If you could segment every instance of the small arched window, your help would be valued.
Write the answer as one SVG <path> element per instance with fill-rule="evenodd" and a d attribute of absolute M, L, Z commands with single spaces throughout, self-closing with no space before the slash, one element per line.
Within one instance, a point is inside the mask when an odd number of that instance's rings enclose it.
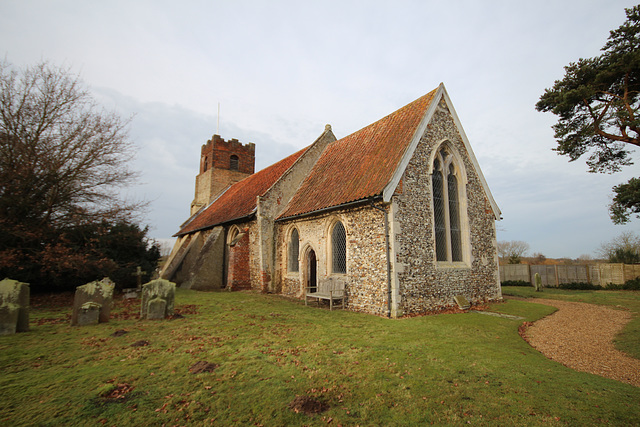
<path fill-rule="evenodd" d="M 294 228 L 291 234 L 289 243 L 288 260 L 288 272 L 299 272 L 299 235 L 298 230 Z"/>
<path fill-rule="evenodd" d="M 331 233 L 332 265 L 332 273 L 346 274 L 346 232 L 342 223 L 338 221 L 334 226 Z"/>
<path fill-rule="evenodd" d="M 208 168 L 208 157 L 205 157 L 204 159 L 203 172 L 206 172 Z"/>
<path fill-rule="evenodd" d="M 453 155 L 446 148 L 442 148 L 437 154 L 433 164 L 432 185 L 432 191 L 434 215 L 436 257 L 437 261 L 459 262 L 463 261 L 462 235 L 461 233 L 459 177 L 459 171 L 455 164 Z"/>
<path fill-rule="evenodd" d="M 235 171 L 239 170 L 239 160 L 238 156 L 234 155 L 231 155 L 230 158 L 230 170 L 235 170 Z"/>

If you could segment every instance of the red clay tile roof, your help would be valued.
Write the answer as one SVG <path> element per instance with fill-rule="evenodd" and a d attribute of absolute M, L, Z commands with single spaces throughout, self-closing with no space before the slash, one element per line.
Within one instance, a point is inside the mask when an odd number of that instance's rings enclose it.
<path fill-rule="evenodd" d="M 209 206 L 184 226 L 175 236 L 186 234 L 211 227 L 250 215 L 255 211 L 257 203 L 257 196 L 263 195 L 295 162 L 307 149 L 307 147 L 264 169 L 234 184 L 229 188 Z"/>
<path fill-rule="evenodd" d="M 390 181 L 431 102 L 437 89 L 376 122 L 348 136 L 329 144 L 307 178 L 279 218 L 284 218 L 312 212 L 375 196 L 381 195 L 385 187 Z"/>

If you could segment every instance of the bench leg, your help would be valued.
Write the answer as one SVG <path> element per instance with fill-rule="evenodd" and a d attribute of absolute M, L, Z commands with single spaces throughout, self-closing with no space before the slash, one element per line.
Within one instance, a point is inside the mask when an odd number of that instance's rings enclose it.
<path fill-rule="evenodd" d="M 332 311 L 333 305 L 333 298 L 328 299 L 330 300 L 330 311 Z"/>

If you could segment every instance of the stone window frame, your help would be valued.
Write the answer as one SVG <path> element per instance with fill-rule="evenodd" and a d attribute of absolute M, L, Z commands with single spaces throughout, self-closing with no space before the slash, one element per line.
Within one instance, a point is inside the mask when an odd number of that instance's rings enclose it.
<path fill-rule="evenodd" d="M 332 217 L 328 220 L 325 233 L 327 245 L 326 250 L 327 255 L 326 260 L 326 268 L 329 275 L 340 276 L 346 276 L 348 273 L 348 259 L 349 249 L 347 244 L 349 233 L 343 218 L 337 217 Z M 334 272 L 334 251 L 333 232 L 337 223 L 341 223 L 341 224 L 345 231 L 345 261 L 344 259 L 345 268 L 345 272 Z"/>
<path fill-rule="evenodd" d="M 468 177 L 462 156 L 450 140 L 446 139 L 436 145 L 430 156 L 429 167 L 429 196 L 433 202 L 433 185 L 434 163 L 437 158 L 442 164 L 442 170 L 448 170 L 452 164 L 457 183 L 458 209 L 461 246 L 461 261 L 452 261 L 450 220 L 449 215 L 449 204 L 448 200 L 449 194 L 448 190 L 444 191 L 445 222 L 447 241 L 447 260 L 437 260 L 436 247 L 436 230 L 435 207 L 431 203 L 431 216 L 433 243 L 432 241 L 433 259 L 437 268 L 471 268 L 471 255 L 470 232 L 468 213 L 468 201 L 466 189 L 468 181 Z M 444 149 L 449 155 L 446 160 L 442 158 L 441 153 Z M 446 184 L 447 180 L 442 180 Z M 445 189 L 449 186 L 444 185 Z"/>
<path fill-rule="evenodd" d="M 240 239 L 244 234 L 242 230 L 236 225 L 233 225 L 228 229 L 226 243 L 229 247 L 232 247 L 236 245 Z"/>
<path fill-rule="evenodd" d="M 293 225 L 289 228 L 286 234 L 286 251 L 286 270 L 288 274 L 294 274 L 296 275 L 300 273 L 301 253 L 300 248 L 301 240 L 300 235 L 300 231 L 297 226 Z M 298 239 L 297 243 L 298 249 L 296 256 L 296 260 L 295 271 L 292 267 L 293 255 L 292 251 L 293 245 L 293 236 L 294 232 L 298 234 Z"/>

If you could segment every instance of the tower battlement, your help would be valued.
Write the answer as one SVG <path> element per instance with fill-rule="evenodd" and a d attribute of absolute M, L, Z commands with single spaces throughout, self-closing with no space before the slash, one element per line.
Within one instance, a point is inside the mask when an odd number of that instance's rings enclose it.
<path fill-rule="evenodd" d="M 227 141 L 223 139 L 220 135 L 214 134 L 212 138 L 202 145 L 201 150 L 201 159 L 200 174 L 211 168 L 233 170 L 248 174 L 253 174 L 255 170 L 255 144 L 251 143 L 243 144 L 234 138 Z"/>
<path fill-rule="evenodd" d="M 191 215 L 207 204 L 234 183 L 239 181 L 254 173 L 255 169 L 255 143 L 244 144 L 236 139 L 224 140 L 220 135 L 214 134 L 201 148 L 200 170 L 196 177 L 195 198 L 191 205 Z"/>

